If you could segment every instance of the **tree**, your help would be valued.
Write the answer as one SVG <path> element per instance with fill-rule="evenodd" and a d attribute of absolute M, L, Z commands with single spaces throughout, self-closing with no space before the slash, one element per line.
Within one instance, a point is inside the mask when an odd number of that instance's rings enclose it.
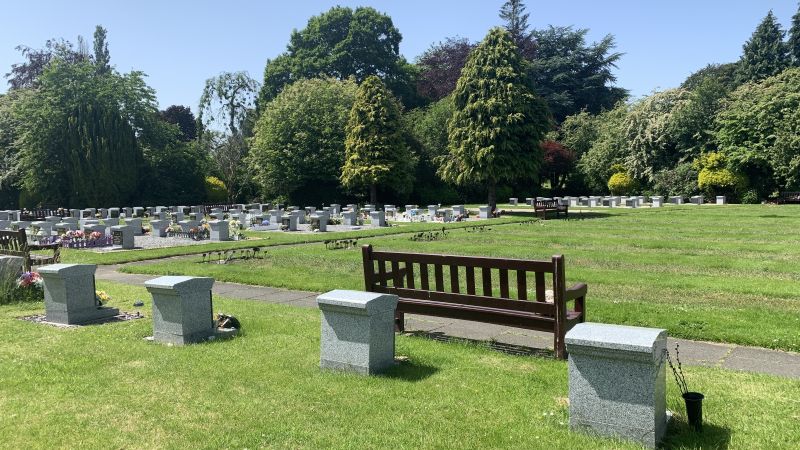
<path fill-rule="evenodd" d="M 9 207 L 17 207 L 19 192 L 17 187 L 20 177 L 18 140 L 20 136 L 20 118 L 15 116 L 14 111 L 20 101 L 24 101 L 24 97 L 30 94 L 30 90 L 12 90 L 4 95 L 0 95 L 0 203 Z"/>
<path fill-rule="evenodd" d="M 578 163 L 578 167 L 589 189 L 594 192 L 604 192 L 607 188 L 607 182 L 613 173 L 611 169 L 615 164 L 622 164 L 628 155 L 625 128 L 625 120 L 628 114 L 629 106 L 623 102 L 619 102 L 615 108 L 598 115 L 595 122 L 597 138 L 590 147 L 581 157 Z"/>
<path fill-rule="evenodd" d="M 107 73 L 111 70 L 110 61 L 110 54 L 108 49 L 108 45 L 106 41 L 107 35 L 107 30 L 98 24 L 94 33 L 94 62 L 98 73 L 103 74 Z"/>
<path fill-rule="evenodd" d="M 180 139 L 184 142 L 188 142 L 196 139 L 197 135 L 197 120 L 189 107 L 178 105 L 172 105 L 159 113 L 162 120 L 168 123 L 176 125 L 179 129 L 180 133 Z"/>
<path fill-rule="evenodd" d="M 577 114 L 566 117 L 559 127 L 556 137 L 557 141 L 574 152 L 577 159 L 589 150 L 598 138 L 598 122 L 597 117 L 584 110 Z"/>
<path fill-rule="evenodd" d="M 355 99 L 357 85 L 353 80 L 339 81 L 332 78 L 299 80 L 284 89 L 274 100 L 267 104 L 257 122 L 248 160 L 250 171 L 255 177 L 264 198 L 287 200 L 296 204 L 332 203 L 340 192 L 339 177 L 345 161 L 345 131 Z"/>
<path fill-rule="evenodd" d="M 458 79 L 470 53 L 474 49 L 475 45 L 465 38 L 448 38 L 443 42 L 433 45 L 417 58 L 417 64 L 420 70 L 417 87 L 419 95 L 436 102 L 449 95 L 455 88 Z"/>
<path fill-rule="evenodd" d="M 536 43 L 529 28 L 528 22 L 529 14 L 525 12 L 526 7 L 522 0 L 507 0 L 501 7 L 499 15 L 506 23 L 505 27 L 511 35 L 513 40 L 517 46 L 521 55 L 525 59 L 531 60 L 535 57 L 536 49 Z"/>
<path fill-rule="evenodd" d="M 771 10 L 758 26 L 750 38 L 743 46 L 743 54 L 739 62 L 737 78 L 740 82 L 756 81 L 776 75 L 789 66 L 790 58 L 787 46 L 783 40 L 785 35 Z"/>
<path fill-rule="evenodd" d="M 789 38 L 787 44 L 790 55 L 794 66 L 800 66 L 800 5 L 797 12 L 792 16 L 792 24 L 789 33 Z"/>
<path fill-rule="evenodd" d="M 414 162 L 405 139 L 401 116 L 401 105 L 377 76 L 369 76 L 359 87 L 348 119 L 345 144 L 345 160 L 340 178 L 343 185 L 350 190 L 369 189 L 370 203 L 377 204 L 378 187 L 388 188 L 398 192 L 406 192 L 410 187 Z"/>
<path fill-rule="evenodd" d="M 369 76 L 376 75 L 409 107 L 417 103 L 414 87 L 415 69 L 400 56 L 399 45 L 402 37 L 389 16 L 382 14 L 370 7 L 349 8 L 336 6 L 324 13 L 310 18 L 305 29 L 293 31 L 286 52 L 267 62 L 264 75 L 264 82 L 259 97 L 259 111 L 287 85 L 300 79 L 325 76 L 343 80 L 353 75 L 360 84 Z"/>
<path fill-rule="evenodd" d="M 734 173 L 744 174 L 751 185 L 762 198 L 780 190 L 800 190 L 800 142 L 796 131 L 800 128 L 800 68 L 790 68 L 776 76 L 768 78 L 759 83 L 744 84 L 731 94 L 729 99 L 716 117 L 716 136 L 720 152 L 726 157 L 728 167 Z"/>
<path fill-rule="evenodd" d="M 34 49 L 30 47 L 21 45 L 16 47 L 26 61 L 22 63 L 12 64 L 10 72 L 5 74 L 11 89 L 20 89 L 34 87 L 38 79 L 52 60 L 57 59 L 69 63 L 75 63 L 89 60 L 89 55 L 80 51 L 75 49 L 73 44 L 63 39 L 51 39 L 45 42 L 44 49 Z"/>
<path fill-rule="evenodd" d="M 248 177 L 244 176 L 244 160 L 247 154 L 246 138 L 245 131 L 251 130 L 247 120 L 252 120 L 254 104 L 259 85 L 245 72 L 225 72 L 207 80 L 199 103 L 199 121 L 202 127 L 201 133 L 206 133 L 205 129 L 212 128 L 218 123 L 225 123 L 219 130 L 220 134 L 211 133 L 206 141 L 215 165 L 228 190 L 229 201 L 233 201 L 242 192 Z"/>
<path fill-rule="evenodd" d="M 41 202 L 75 207 L 93 204 L 120 204 L 130 201 L 137 194 L 138 171 L 142 163 L 142 150 L 137 140 L 137 132 L 140 122 L 136 112 L 146 111 L 155 116 L 155 106 L 149 97 L 139 98 L 137 105 L 132 104 L 141 92 L 130 92 L 126 88 L 138 84 L 125 78 L 130 77 L 140 79 L 135 73 L 127 76 L 97 76 L 94 65 L 88 62 L 73 63 L 56 59 L 52 61 L 38 79 L 38 88 L 21 103 L 15 112 L 20 121 L 20 164 L 22 189 Z"/>
<path fill-rule="evenodd" d="M 551 190 L 556 191 L 563 189 L 568 175 L 570 174 L 574 167 L 575 161 L 575 153 L 558 142 L 550 140 L 546 140 L 541 144 L 543 152 L 543 163 L 541 171 L 542 176 L 549 181 Z"/>
<path fill-rule="evenodd" d="M 496 204 L 496 189 L 498 184 L 523 180 L 537 180 L 542 158 L 540 144 L 551 125 L 550 117 L 546 106 L 532 91 L 525 70 L 525 65 L 509 32 L 502 28 L 493 28 L 471 54 L 454 91 L 454 112 L 448 126 L 449 146 L 449 155 L 443 159 L 440 173 L 444 179 L 458 184 L 481 183 L 487 188 L 489 207 L 494 210 Z"/>
<path fill-rule="evenodd" d="M 732 91 L 741 84 L 736 80 L 736 75 L 738 68 L 738 63 L 728 63 L 724 64 L 709 64 L 703 68 L 689 75 L 679 87 L 692 91 L 702 84 L 705 80 L 710 79 L 724 87 L 728 91 Z"/>
<path fill-rule="evenodd" d="M 550 26 L 544 30 L 534 30 L 533 35 L 537 44 L 536 58 L 530 61 L 530 71 L 536 93 L 546 101 L 557 123 L 563 121 L 565 117 L 576 114 L 583 110 L 596 114 L 611 108 L 619 101 L 627 97 L 627 90 L 612 85 L 617 80 L 612 71 L 623 54 L 613 51 L 615 44 L 614 37 L 608 34 L 599 42 L 587 45 L 584 38 L 589 30 Z"/>

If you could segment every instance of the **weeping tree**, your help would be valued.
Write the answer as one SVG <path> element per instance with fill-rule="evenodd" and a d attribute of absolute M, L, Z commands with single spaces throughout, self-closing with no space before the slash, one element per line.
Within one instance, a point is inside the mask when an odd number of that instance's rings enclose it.
<path fill-rule="evenodd" d="M 542 151 L 540 144 L 552 124 L 546 104 L 532 91 L 524 63 L 509 32 L 501 28 L 494 28 L 471 54 L 453 93 L 454 113 L 448 124 L 449 155 L 442 157 L 439 173 L 445 180 L 462 185 L 477 183 L 486 185 L 489 208 L 494 209 L 496 205 L 496 189 L 499 184 L 527 180 L 537 180 L 542 162 Z"/>
<path fill-rule="evenodd" d="M 388 188 L 400 193 L 407 192 L 411 185 L 411 177 L 415 162 L 405 139 L 400 106 L 399 102 L 377 76 L 369 76 L 358 88 L 346 128 L 345 151 L 345 161 L 340 179 L 345 187 L 355 191 L 365 189 L 369 191 L 370 202 L 376 205 L 378 188 Z"/>

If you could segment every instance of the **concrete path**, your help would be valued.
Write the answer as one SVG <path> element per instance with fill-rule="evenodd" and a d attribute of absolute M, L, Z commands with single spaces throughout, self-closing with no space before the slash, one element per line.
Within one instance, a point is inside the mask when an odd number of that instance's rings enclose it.
<path fill-rule="evenodd" d="M 553 348 L 553 334 L 488 324 L 426 316 L 406 315 L 406 331 L 435 339 L 445 340 L 456 338 L 486 343 L 495 348 L 509 353 L 528 354 L 551 353 Z M 683 364 L 705 366 L 768 374 L 800 379 L 800 354 L 732 344 L 713 343 L 669 338 L 668 349 L 674 350 L 676 342 L 680 344 L 681 360 Z M 223 282 L 214 282 L 213 294 L 228 298 L 282 304 L 299 307 L 316 308 L 317 293 Z M 118 266 L 97 266 L 96 279 L 143 286 L 144 282 L 156 277 L 152 275 L 129 274 L 117 272 Z"/>

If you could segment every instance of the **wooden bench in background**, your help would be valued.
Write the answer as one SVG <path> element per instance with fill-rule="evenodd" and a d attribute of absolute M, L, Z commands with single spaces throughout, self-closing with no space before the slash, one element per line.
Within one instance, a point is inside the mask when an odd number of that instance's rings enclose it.
<path fill-rule="evenodd" d="M 554 200 L 535 200 L 533 202 L 534 212 L 536 216 L 541 217 L 544 221 L 546 218 L 547 212 L 556 212 L 556 218 L 559 218 L 561 213 L 564 213 L 565 217 L 568 217 L 568 205 L 560 205 L 558 201 Z"/>
<path fill-rule="evenodd" d="M 54 264 L 60 262 L 60 244 L 50 244 L 46 245 L 32 244 L 28 243 L 25 229 L 14 231 L 0 230 L 0 255 L 21 256 L 24 260 L 24 271 L 30 271 L 33 266 L 41 265 Z M 36 254 L 31 252 L 41 250 L 51 252 L 51 254 Z"/>
<path fill-rule="evenodd" d="M 558 358 L 566 358 L 564 334 L 576 324 L 585 321 L 585 298 L 588 287 L 582 283 L 566 288 L 564 257 L 558 254 L 547 261 L 374 251 L 371 245 L 362 247 L 364 276 L 366 291 L 399 295 L 399 300 L 396 312 L 396 326 L 401 332 L 404 328 L 404 313 L 410 313 L 482 322 L 554 333 L 554 352 Z M 546 302 L 546 274 L 552 274 L 553 303 Z M 528 273 L 533 273 L 535 298 L 528 300 Z M 516 298 L 511 298 L 509 281 L 516 284 Z M 568 310 L 566 304 L 574 300 L 574 309 Z M 449 279 L 445 285 L 445 272 Z M 429 276 L 432 268 L 434 277 Z"/>
<path fill-rule="evenodd" d="M 777 202 L 780 204 L 800 204 L 800 192 L 781 192 Z"/>

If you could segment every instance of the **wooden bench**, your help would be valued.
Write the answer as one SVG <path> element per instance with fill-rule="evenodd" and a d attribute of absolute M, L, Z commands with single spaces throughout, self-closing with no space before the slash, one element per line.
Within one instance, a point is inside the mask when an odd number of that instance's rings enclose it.
<path fill-rule="evenodd" d="M 778 200 L 778 204 L 800 204 L 800 192 L 781 192 Z"/>
<path fill-rule="evenodd" d="M 45 245 L 33 244 L 28 243 L 25 229 L 14 231 L 0 230 L 0 255 L 21 256 L 24 260 L 24 271 L 30 271 L 33 266 L 40 265 L 54 264 L 60 262 L 60 244 L 49 244 Z M 30 252 L 40 250 L 52 251 L 52 255 L 43 255 Z"/>
<path fill-rule="evenodd" d="M 534 200 L 533 203 L 535 215 L 539 216 L 545 221 L 547 212 L 556 212 L 556 218 L 559 218 L 562 211 L 568 218 L 568 205 L 560 205 L 558 201 L 554 200 Z"/>
<path fill-rule="evenodd" d="M 566 358 L 564 334 L 575 325 L 585 320 L 585 298 L 588 287 L 582 283 L 566 288 L 564 257 L 558 254 L 548 261 L 375 251 L 370 244 L 362 248 L 365 291 L 398 295 L 399 299 L 395 318 L 398 331 L 404 330 L 404 313 L 410 313 L 475 321 L 554 333 L 554 352 L 558 358 Z M 546 274 L 552 274 L 553 303 L 546 301 Z M 533 273 L 535 300 L 528 300 L 528 273 Z M 512 276 L 516 286 L 514 298 L 511 297 L 510 272 L 516 272 Z M 567 303 L 574 300 L 573 310 L 567 310 Z M 433 278 L 429 273 L 433 268 Z"/>

